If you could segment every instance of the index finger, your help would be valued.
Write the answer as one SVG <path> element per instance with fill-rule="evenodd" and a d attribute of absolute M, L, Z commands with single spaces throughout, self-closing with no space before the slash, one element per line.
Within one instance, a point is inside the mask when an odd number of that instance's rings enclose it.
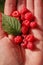
<path fill-rule="evenodd" d="M 12 11 L 16 9 L 16 0 L 6 0 L 5 3 L 4 12 L 6 15 L 10 15 Z"/>

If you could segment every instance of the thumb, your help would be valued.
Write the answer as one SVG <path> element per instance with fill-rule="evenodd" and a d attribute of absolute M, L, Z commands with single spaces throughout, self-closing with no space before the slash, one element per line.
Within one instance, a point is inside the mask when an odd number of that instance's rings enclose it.
<path fill-rule="evenodd" d="M 14 65 L 15 64 L 15 65 L 18 65 L 23 62 L 20 61 L 21 59 L 19 57 L 20 57 L 20 50 L 19 47 L 16 48 L 16 46 L 13 45 L 11 42 L 7 37 L 4 37 L 3 39 L 0 40 L 0 65 Z M 19 55 L 19 56 L 18 55 Z M 19 59 L 18 58 L 19 58 Z"/>

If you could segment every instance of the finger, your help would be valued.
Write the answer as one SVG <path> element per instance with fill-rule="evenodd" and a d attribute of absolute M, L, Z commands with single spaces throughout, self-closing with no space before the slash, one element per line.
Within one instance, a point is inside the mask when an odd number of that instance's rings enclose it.
<path fill-rule="evenodd" d="M 23 63 L 21 53 L 19 46 L 13 45 L 10 40 L 6 37 L 4 37 L 4 38 L 0 40 L 0 65 L 15 65 L 13 64 L 18 65 L 22 65 Z M 6 60 L 6 58 L 7 58 L 7 59 Z M 18 60 L 18 58 L 19 58 L 19 59 Z"/>
<path fill-rule="evenodd" d="M 26 4 L 28 9 L 33 13 L 34 13 L 34 0 L 27 0 Z"/>
<path fill-rule="evenodd" d="M 40 28 L 42 29 L 43 28 L 42 25 L 42 0 L 38 1 L 40 0 L 34 0 L 34 15 L 35 15 L 37 20 L 36 21 Z M 32 31 L 35 37 L 39 39 L 40 40 L 42 40 L 42 30 L 36 29 L 32 30 Z"/>
<path fill-rule="evenodd" d="M 5 3 L 4 12 L 6 15 L 10 15 L 12 11 L 16 9 L 16 0 L 6 0 Z"/>
<path fill-rule="evenodd" d="M 32 29 L 32 32 L 37 39 L 38 39 L 38 42 L 36 41 L 35 43 L 39 43 L 35 45 L 37 46 L 36 47 L 41 50 L 40 52 L 42 53 L 42 46 L 43 40 L 42 33 L 43 35 L 42 29 L 41 31 L 42 27 L 42 0 L 38 1 L 40 0 L 34 0 L 34 13 L 36 17 L 37 21 L 36 21 L 39 26 L 41 29 L 36 29 Z M 41 54 L 41 56 L 42 56 L 42 55 Z"/>
<path fill-rule="evenodd" d="M 18 0 L 17 9 L 20 11 L 25 5 L 26 7 L 26 0 Z"/>
<path fill-rule="evenodd" d="M 6 0 L 5 3 L 4 13 L 7 15 L 10 15 L 13 10 L 15 10 L 16 6 L 16 0 Z M 1 20 L 0 25 L 0 39 L 4 37 L 5 36 L 4 32 L 2 28 L 2 20 L 1 22 L 2 18 L 0 13 L 0 22 Z"/>
<path fill-rule="evenodd" d="M 38 1 L 40 0 L 34 0 L 34 13 L 37 19 L 37 22 L 40 27 L 42 27 L 42 15 L 43 17 L 42 12 L 42 0 Z"/>

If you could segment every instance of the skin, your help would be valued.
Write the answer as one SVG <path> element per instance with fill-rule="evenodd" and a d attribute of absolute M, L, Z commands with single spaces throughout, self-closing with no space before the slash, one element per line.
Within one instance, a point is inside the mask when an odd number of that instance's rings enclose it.
<path fill-rule="evenodd" d="M 42 0 L 26 0 L 26 3 L 25 0 L 20 0 L 22 1 L 18 0 L 17 6 L 16 4 L 16 0 L 7 0 L 5 1 L 4 14 L 9 15 L 10 15 L 12 11 L 16 9 L 20 11 L 23 6 L 26 6 L 36 17 L 36 21 L 40 28 L 41 29 L 33 29 L 30 31 L 34 34 L 33 35 L 39 40 L 35 42 L 36 46 L 35 50 L 33 51 L 32 51 L 28 49 L 24 49 L 19 46 L 16 46 L 13 44 L 12 43 L 8 38 L 4 36 L 4 32 L 1 26 L 1 18 L 2 18 L 0 14 L 0 65 L 42 65 L 42 50 L 43 52 L 42 47 L 42 42 L 43 44 L 42 37 L 43 39 L 42 34 L 42 27 L 43 29 L 42 22 Z"/>

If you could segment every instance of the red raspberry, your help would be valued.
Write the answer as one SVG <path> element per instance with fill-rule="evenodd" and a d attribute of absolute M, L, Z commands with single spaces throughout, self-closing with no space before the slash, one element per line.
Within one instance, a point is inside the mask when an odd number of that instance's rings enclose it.
<path fill-rule="evenodd" d="M 27 42 L 27 41 L 24 37 L 23 42 Z"/>
<path fill-rule="evenodd" d="M 24 48 L 26 48 L 27 44 L 27 41 L 23 41 L 25 42 L 21 43 L 21 46 Z"/>
<path fill-rule="evenodd" d="M 32 42 L 28 42 L 27 47 L 28 49 L 33 50 L 33 43 Z"/>
<path fill-rule="evenodd" d="M 25 14 L 25 19 L 31 21 L 34 19 L 34 15 L 33 17 L 32 13 L 29 13 L 29 12 Z"/>
<path fill-rule="evenodd" d="M 21 20 L 25 20 L 24 14 L 21 14 Z"/>
<path fill-rule="evenodd" d="M 25 47 L 26 49 L 27 43 L 21 43 L 21 45 L 24 49 Z"/>
<path fill-rule="evenodd" d="M 27 35 L 25 34 L 26 35 L 22 34 L 22 37 L 25 38 L 26 38 Z"/>
<path fill-rule="evenodd" d="M 30 42 L 33 42 L 35 40 L 34 36 L 30 34 L 31 35 L 27 35 L 26 40 Z"/>
<path fill-rule="evenodd" d="M 22 24 L 24 27 L 24 25 L 28 27 L 30 26 L 30 21 L 26 20 L 25 21 L 24 20 Z"/>
<path fill-rule="evenodd" d="M 24 13 L 29 12 L 29 10 L 25 7 L 23 7 L 21 11 L 21 14 L 26 14 Z"/>
<path fill-rule="evenodd" d="M 31 28 L 33 28 L 37 27 L 37 23 L 35 22 L 31 22 L 30 25 Z"/>
<path fill-rule="evenodd" d="M 22 41 L 22 37 L 20 36 L 16 36 L 14 39 L 14 40 L 16 44 L 20 44 Z"/>
<path fill-rule="evenodd" d="M 24 35 L 25 34 L 28 32 L 28 28 L 26 26 L 22 26 L 21 31 Z"/>
<path fill-rule="evenodd" d="M 15 17 L 19 17 L 20 15 L 21 14 L 17 11 L 13 11 L 12 16 Z"/>

